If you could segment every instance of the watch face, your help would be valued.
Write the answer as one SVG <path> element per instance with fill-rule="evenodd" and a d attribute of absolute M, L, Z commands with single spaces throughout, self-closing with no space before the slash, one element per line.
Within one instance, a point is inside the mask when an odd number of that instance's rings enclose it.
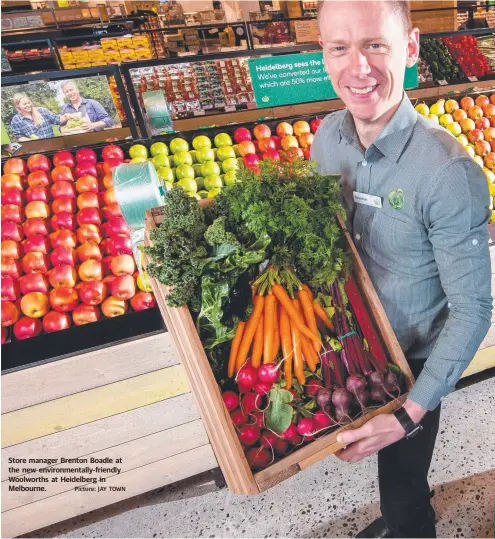
<path fill-rule="evenodd" d="M 407 434 L 406 433 L 406 438 L 410 439 L 411 438 L 415 437 L 419 432 L 423 430 L 421 425 L 419 423 L 412 431 Z"/>

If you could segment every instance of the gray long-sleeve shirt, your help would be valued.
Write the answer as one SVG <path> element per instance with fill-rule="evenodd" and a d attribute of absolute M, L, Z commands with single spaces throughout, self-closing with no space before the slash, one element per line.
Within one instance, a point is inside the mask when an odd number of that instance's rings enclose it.
<path fill-rule="evenodd" d="M 342 191 L 355 243 L 399 341 L 407 358 L 427 358 L 425 366 L 410 393 L 411 400 L 430 410 L 438 406 L 442 397 L 451 391 L 472 359 L 490 326 L 492 305 L 490 260 L 488 242 L 489 195 L 486 177 L 481 169 L 468 155 L 460 143 L 449 133 L 415 111 L 408 97 L 404 96 L 402 103 L 391 120 L 366 152 L 361 148 L 351 114 L 345 110 L 329 114 L 319 127 L 312 147 L 311 158 L 318 163 L 321 173 L 341 174 Z M 380 197 L 382 208 L 354 202 L 353 191 Z"/>

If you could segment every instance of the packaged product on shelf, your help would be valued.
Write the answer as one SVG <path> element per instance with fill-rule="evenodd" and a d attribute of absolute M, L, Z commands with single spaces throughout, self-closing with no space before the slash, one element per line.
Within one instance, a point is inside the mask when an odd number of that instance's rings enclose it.
<path fill-rule="evenodd" d="M 105 51 L 110 50 L 114 51 L 118 49 L 117 40 L 114 38 L 102 38 L 100 41 L 102 47 Z"/>
<path fill-rule="evenodd" d="M 135 45 L 133 40 L 132 37 L 120 37 L 116 39 L 117 43 L 117 47 L 120 49 L 130 49 L 135 48 Z"/>

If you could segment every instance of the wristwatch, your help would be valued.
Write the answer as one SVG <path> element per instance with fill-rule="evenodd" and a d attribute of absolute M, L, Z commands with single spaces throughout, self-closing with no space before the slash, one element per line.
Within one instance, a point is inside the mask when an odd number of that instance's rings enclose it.
<path fill-rule="evenodd" d="M 411 418 L 405 409 L 402 407 L 393 412 L 393 413 L 405 431 L 405 436 L 407 439 L 411 439 L 421 431 L 424 429 L 420 423 L 416 424 Z"/>

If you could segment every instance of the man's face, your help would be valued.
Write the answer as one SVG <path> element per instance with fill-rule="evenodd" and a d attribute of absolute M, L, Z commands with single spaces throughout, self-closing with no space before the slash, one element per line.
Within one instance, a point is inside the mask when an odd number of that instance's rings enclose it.
<path fill-rule="evenodd" d="M 417 29 L 407 34 L 400 19 L 388 5 L 387 1 L 347 1 L 326 1 L 320 16 L 320 30 L 325 66 L 336 92 L 355 118 L 368 122 L 376 120 L 400 102 L 403 92 L 405 68 L 415 63 L 419 49 L 419 37 Z"/>
<path fill-rule="evenodd" d="M 68 100 L 72 102 L 77 100 L 79 96 L 79 93 L 75 85 L 71 83 L 66 85 L 63 90 L 64 95 Z"/>
<path fill-rule="evenodd" d="M 32 112 L 32 104 L 30 99 L 26 98 L 22 98 L 19 102 L 18 105 L 18 109 L 23 112 L 28 113 Z"/>

